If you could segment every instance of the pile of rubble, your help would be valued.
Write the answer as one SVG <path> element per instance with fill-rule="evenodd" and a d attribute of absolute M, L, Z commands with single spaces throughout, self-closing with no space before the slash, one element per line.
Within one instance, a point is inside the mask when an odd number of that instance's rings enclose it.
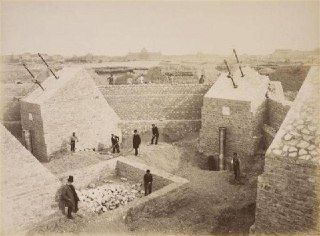
<path fill-rule="evenodd" d="M 144 195 L 144 191 L 141 190 L 141 183 L 134 184 L 131 186 L 128 184 L 122 185 L 124 184 L 115 184 L 111 180 L 109 184 L 96 187 L 92 185 L 89 185 L 89 188 L 79 191 L 78 194 L 80 200 L 81 208 L 85 208 L 91 212 L 99 213 L 98 214 L 113 210 L 132 201 L 136 198 L 142 197 Z"/>

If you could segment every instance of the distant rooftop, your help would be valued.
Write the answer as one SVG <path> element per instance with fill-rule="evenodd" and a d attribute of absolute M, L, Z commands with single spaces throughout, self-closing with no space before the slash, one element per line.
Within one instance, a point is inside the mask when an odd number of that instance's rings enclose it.
<path fill-rule="evenodd" d="M 54 93 L 60 89 L 69 81 L 77 75 L 75 74 L 82 73 L 88 73 L 81 67 L 67 67 L 55 73 L 59 78 L 60 79 L 57 79 L 52 75 L 45 80 L 45 81 L 41 83 L 42 87 L 44 87 L 45 91 L 44 91 L 39 87 L 22 99 L 22 101 L 33 103 L 40 104 L 44 102 L 51 97 Z"/>

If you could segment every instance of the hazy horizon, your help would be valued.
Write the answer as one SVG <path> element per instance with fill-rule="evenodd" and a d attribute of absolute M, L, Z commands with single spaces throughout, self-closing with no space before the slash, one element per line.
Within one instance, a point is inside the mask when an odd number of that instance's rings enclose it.
<path fill-rule="evenodd" d="M 275 49 L 312 50 L 319 47 L 319 1 L 307 2 L 100 2 L 63 2 L 2 2 L 1 27 L 1 55 L 32 53 L 60 54 L 65 56 L 89 54 L 113 56 L 123 56 L 130 52 L 139 52 L 143 47 L 152 52 L 161 52 L 165 55 L 180 55 L 193 54 L 200 52 L 206 54 L 229 55 L 235 47 L 240 54 L 260 55 L 272 53 Z"/>

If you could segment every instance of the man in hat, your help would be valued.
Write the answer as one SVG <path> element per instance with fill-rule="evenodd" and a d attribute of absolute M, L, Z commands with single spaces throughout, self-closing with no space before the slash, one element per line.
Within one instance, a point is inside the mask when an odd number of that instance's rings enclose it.
<path fill-rule="evenodd" d="M 233 157 L 231 161 L 233 168 L 235 179 L 235 181 L 238 181 L 236 182 L 240 181 L 240 158 L 239 158 L 237 153 L 234 152 L 233 155 Z"/>
<path fill-rule="evenodd" d="M 112 153 L 115 153 L 115 150 L 117 150 L 117 153 L 120 153 L 119 144 L 119 137 L 113 134 L 111 134 L 112 149 Z"/>
<path fill-rule="evenodd" d="M 139 155 L 138 154 L 138 150 L 139 146 L 141 143 L 141 139 L 137 131 L 138 130 L 134 130 L 133 141 L 133 147 L 135 150 L 135 156 Z"/>
<path fill-rule="evenodd" d="M 70 138 L 71 152 L 75 152 L 75 142 L 78 142 L 79 141 L 75 134 L 75 132 L 73 132 L 72 136 Z"/>
<path fill-rule="evenodd" d="M 67 219 L 73 219 L 72 212 L 77 212 L 78 210 L 78 203 L 79 199 L 74 187 L 72 184 L 73 182 L 73 176 L 69 176 L 69 177 L 65 186 L 62 187 L 61 194 L 61 200 L 63 204 L 63 211 L 66 206 L 68 209 Z"/>
<path fill-rule="evenodd" d="M 151 146 L 153 143 L 155 138 L 155 145 L 157 145 L 158 140 L 159 136 L 159 132 L 157 126 L 154 124 L 152 124 L 152 136 L 153 134 L 151 141 Z"/>
<path fill-rule="evenodd" d="M 150 193 L 151 195 L 152 190 L 152 186 L 153 178 L 152 173 L 151 175 L 149 168 L 147 171 L 146 169 L 146 174 L 144 176 L 144 182 L 145 192 L 145 196 L 149 195 Z"/>

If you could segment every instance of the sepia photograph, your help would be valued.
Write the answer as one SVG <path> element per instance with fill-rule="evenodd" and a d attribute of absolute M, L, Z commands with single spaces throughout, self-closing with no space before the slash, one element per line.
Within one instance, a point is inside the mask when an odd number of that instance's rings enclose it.
<path fill-rule="evenodd" d="M 142 235 L 210 235 L 251 236 L 274 235 L 320 235 L 320 16 L 320 1 L 249 1 L 210 0 L 204 1 L 175 1 L 145 0 L 121 1 L 96 0 L 18 1 L 0 0 L 0 57 L 0 190 L 1 209 L 0 235 L 121 235 L 125 236 Z"/>

